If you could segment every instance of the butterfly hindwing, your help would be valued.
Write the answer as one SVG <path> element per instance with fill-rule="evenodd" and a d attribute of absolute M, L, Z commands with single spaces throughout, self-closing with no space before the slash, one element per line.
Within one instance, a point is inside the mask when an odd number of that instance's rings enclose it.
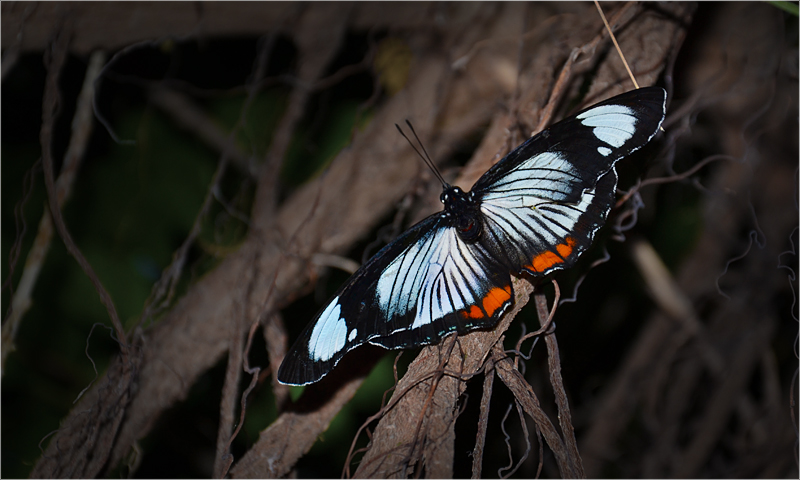
<path fill-rule="evenodd" d="M 405 348 L 436 342 L 452 332 L 465 333 L 473 329 L 493 326 L 501 314 L 514 301 L 509 272 L 492 258 L 480 243 L 468 243 L 462 240 L 451 225 L 436 230 L 403 252 L 381 273 L 375 288 L 378 312 L 388 320 L 389 328 L 383 329 L 368 341 L 389 348 Z"/>
<path fill-rule="evenodd" d="M 479 244 L 469 245 L 460 240 L 454 229 L 442 214 L 435 214 L 413 227 L 370 259 L 334 296 L 300 336 L 285 358 L 278 372 L 278 379 L 283 383 L 301 385 L 315 382 L 331 370 L 348 351 L 364 343 L 370 343 L 393 349 L 434 343 L 453 331 L 464 333 L 471 329 L 492 326 L 513 300 L 509 273 L 491 259 Z"/>
<path fill-rule="evenodd" d="M 594 187 L 583 192 L 578 202 L 539 202 L 532 205 L 531 197 L 494 198 L 481 204 L 481 208 L 484 213 L 484 242 L 501 257 L 506 258 L 508 268 L 520 274 L 525 273 L 540 277 L 554 270 L 572 266 L 583 251 L 591 244 L 594 234 L 604 223 L 613 200 L 617 177 L 613 168 L 601 177 Z"/>
<path fill-rule="evenodd" d="M 403 252 L 425 238 L 435 234 L 439 221 L 436 216 L 431 216 L 407 231 L 368 260 L 336 293 L 323 310 L 319 313 L 298 338 L 283 360 L 278 373 L 278 378 L 283 384 L 302 385 L 315 382 L 330 371 L 349 350 L 368 341 L 370 337 L 393 328 L 388 324 L 390 319 L 378 312 L 375 300 L 375 285 L 383 270 Z"/>

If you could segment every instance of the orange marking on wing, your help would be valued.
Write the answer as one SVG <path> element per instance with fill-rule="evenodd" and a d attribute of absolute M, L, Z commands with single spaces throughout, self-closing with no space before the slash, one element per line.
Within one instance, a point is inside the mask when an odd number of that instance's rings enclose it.
<path fill-rule="evenodd" d="M 491 316 L 506 302 L 511 298 L 511 286 L 509 285 L 503 288 L 496 287 L 492 288 L 482 300 L 483 311 L 478 305 L 473 305 L 467 310 L 462 311 L 461 313 L 464 318 L 470 318 L 475 319 L 484 318 L 486 315 Z"/>
<path fill-rule="evenodd" d="M 472 305 L 469 310 L 462 311 L 462 315 L 466 318 L 471 318 L 476 319 L 484 317 L 483 311 L 476 305 Z"/>
<path fill-rule="evenodd" d="M 566 237 L 566 244 L 559 244 L 556 248 L 561 257 L 566 259 L 572 252 L 574 247 L 578 243 L 575 239 L 571 237 Z"/>
<path fill-rule="evenodd" d="M 489 316 L 493 316 L 497 309 L 499 309 L 504 303 L 510 299 L 511 289 L 510 285 L 504 288 L 500 288 L 496 287 L 491 289 L 487 295 L 483 298 L 483 305 L 484 309 Z"/>
<path fill-rule="evenodd" d="M 558 263 L 563 262 L 563 260 L 554 253 L 549 251 L 547 251 L 540 254 L 533 258 L 533 261 L 530 267 L 533 271 L 540 272 L 544 271 Z"/>
<path fill-rule="evenodd" d="M 571 254 L 577 242 L 573 237 L 566 237 L 566 243 L 557 245 L 556 248 L 557 253 L 550 251 L 546 251 L 534 257 L 530 266 L 527 267 L 537 272 L 542 272 L 550 268 L 559 263 L 563 263 L 566 258 Z"/>

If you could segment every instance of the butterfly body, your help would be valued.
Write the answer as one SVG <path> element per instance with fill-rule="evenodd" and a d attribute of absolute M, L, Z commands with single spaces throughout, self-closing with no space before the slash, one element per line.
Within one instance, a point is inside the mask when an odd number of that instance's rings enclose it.
<path fill-rule="evenodd" d="M 488 170 L 469 191 L 445 184 L 441 198 L 444 208 L 410 228 L 368 260 L 334 296 L 291 348 L 278 371 L 278 381 L 299 386 L 320 380 L 350 350 L 365 342 L 391 349 L 406 348 L 435 343 L 451 333 L 464 334 L 477 328 L 492 328 L 515 301 L 510 275 L 540 277 L 557 270 L 571 267 L 592 242 L 596 231 L 603 225 L 614 200 L 617 178 L 614 166 L 619 159 L 642 147 L 653 137 L 663 121 L 666 94 L 662 88 L 650 87 L 623 94 L 591 107 L 552 126 L 522 144 Z"/>
<path fill-rule="evenodd" d="M 475 196 L 470 192 L 465 192 L 459 188 L 445 184 L 441 197 L 441 201 L 444 205 L 445 209 L 442 213 L 444 218 L 450 220 L 453 224 L 462 240 L 468 243 L 472 243 L 479 239 L 482 232 L 482 225 L 480 215 L 479 206 L 475 200 Z"/>

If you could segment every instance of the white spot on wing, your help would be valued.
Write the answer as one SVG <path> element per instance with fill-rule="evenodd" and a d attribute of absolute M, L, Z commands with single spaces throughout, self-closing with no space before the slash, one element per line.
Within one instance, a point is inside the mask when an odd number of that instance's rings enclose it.
<path fill-rule="evenodd" d="M 593 127 L 593 134 L 600 140 L 615 147 L 620 147 L 626 142 L 631 139 L 635 132 L 636 118 L 635 113 L 628 107 L 621 105 L 605 105 L 593 108 L 577 116 L 577 118 L 582 120 L 582 124 L 589 127 Z"/>
<path fill-rule="evenodd" d="M 356 338 L 357 334 L 357 330 L 355 327 L 350 333 L 348 336 L 348 342 L 351 342 Z"/>
<path fill-rule="evenodd" d="M 597 149 L 600 154 L 604 156 L 608 156 L 612 151 L 612 150 L 606 147 L 601 146 L 597 148 Z"/>
<path fill-rule="evenodd" d="M 344 347 L 347 334 L 347 328 L 345 320 L 340 317 L 341 309 L 338 296 L 333 299 L 320 316 L 312 331 L 311 337 L 309 341 L 308 349 L 312 358 L 317 361 L 328 361 L 338 352 Z"/>

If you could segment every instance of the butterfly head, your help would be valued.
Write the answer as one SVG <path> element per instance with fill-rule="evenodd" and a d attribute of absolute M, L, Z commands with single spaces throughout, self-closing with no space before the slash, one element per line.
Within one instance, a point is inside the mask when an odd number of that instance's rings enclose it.
<path fill-rule="evenodd" d="M 444 215 L 451 219 L 452 223 L 461 239 L 467 243 L 471 243 L 478 240 L 482 232 L 482 225 L 478 202 L 475 201 L 475 196 L 470 192 L 465 192 L 458 187 L 448 186 L 444 190 L 440 198 L 445 207 Z"/>

